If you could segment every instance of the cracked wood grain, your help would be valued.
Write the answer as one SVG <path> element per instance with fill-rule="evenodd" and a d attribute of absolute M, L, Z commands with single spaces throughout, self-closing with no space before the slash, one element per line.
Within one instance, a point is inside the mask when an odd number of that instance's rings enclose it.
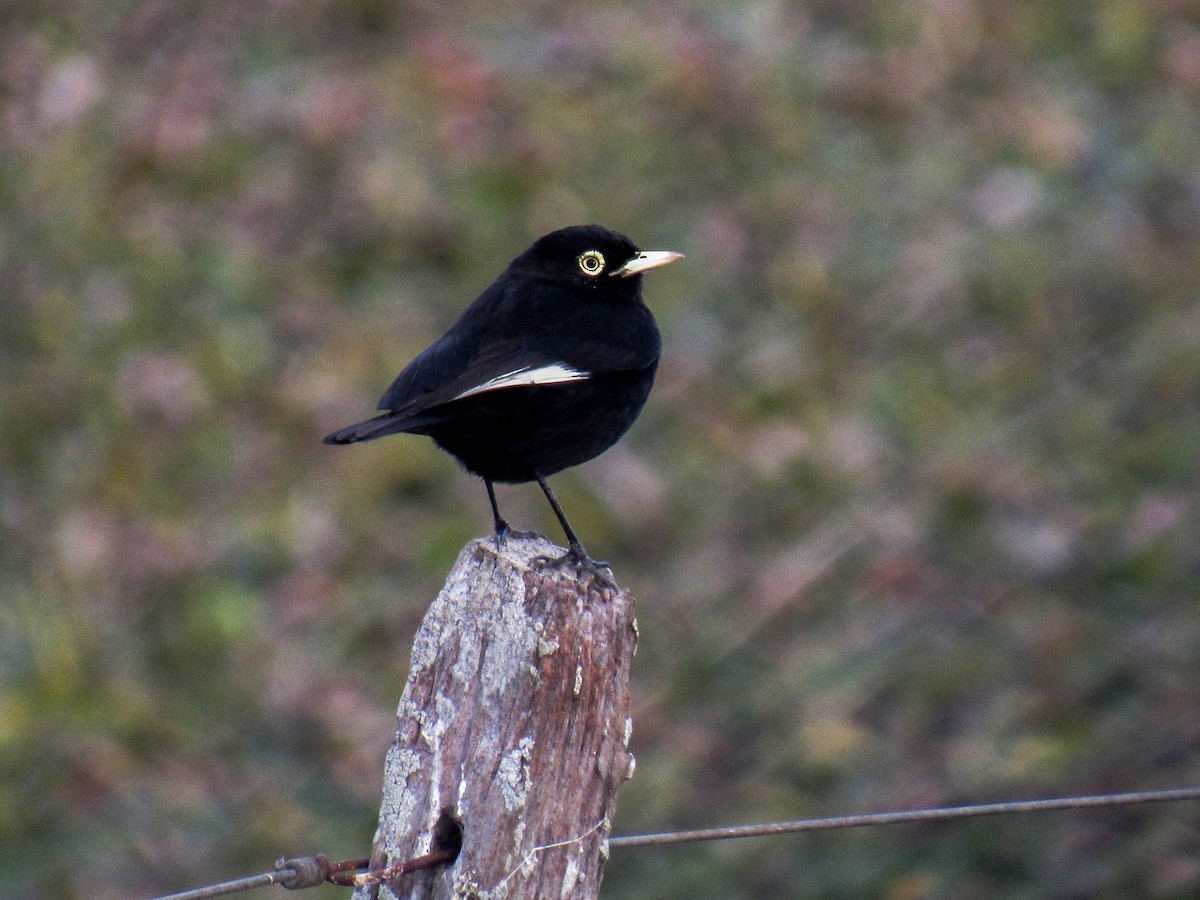
<path fill-rule="evenodd" d="M 373 869 L 431 852 L 435 822 L 448 810 L 462 829 L 462 850 L 452 866 L 412 873 L 356 892 L 355 900 L 389 898 L 592 898 L 598 894 L 617 789 L 633 773 L 628 744 L 631 728 L 628 674 L 637 641 L 633 599 L 610 583 L 570 567 L 539 566 L 538 557 L 560 557 L 564 551 L 539 536 L 509 538 L 499 552 L 491 540 L 475 540 L 465 547 L 415 637 L 407 684 L 399 705 L 396 738 L 386 757 L 382 809 L 372 855 Z"/>

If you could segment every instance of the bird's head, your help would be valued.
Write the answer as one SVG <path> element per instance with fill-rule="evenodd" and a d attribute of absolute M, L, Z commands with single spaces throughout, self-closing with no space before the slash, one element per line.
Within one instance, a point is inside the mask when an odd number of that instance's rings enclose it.
<path fill-rule="evenodd" d="M 642 273 L 682 258 L 683 254 L 672 251 L 642 251 L 626 236 L 598 225 L 584 225 L 563 228 L 541 237 L 526 251 L 513 261 L 512 268 L 541 278 L 637 297 Z"/>

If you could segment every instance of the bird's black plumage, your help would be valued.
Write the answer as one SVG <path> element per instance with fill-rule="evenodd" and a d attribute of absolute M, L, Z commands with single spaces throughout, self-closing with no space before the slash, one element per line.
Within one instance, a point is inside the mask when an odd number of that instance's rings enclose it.
<path fill-rule="evenodd" d="M 327 435 L 324 443 L 345 444 L 402 432 L 427 435 L 486 483 L 499 541 L 508 530 L 495 501 L 493 482 L 539 482 L 558 518 L 577 558 L 588 559 L 549 487 L 545 477 L 591 459 L 608 449 L 626 432 L 643 407 L 653 383 L 661 347 L 659 331 L 641 296 L 641 273 L 681 257 L 676 252 L 641 252 L 628 238 L 598 225 L 568 227 L 543 236 L 515 260 L 463 313 L 457 323 L 405 367 L 378 402 L 383 414 Z"/>

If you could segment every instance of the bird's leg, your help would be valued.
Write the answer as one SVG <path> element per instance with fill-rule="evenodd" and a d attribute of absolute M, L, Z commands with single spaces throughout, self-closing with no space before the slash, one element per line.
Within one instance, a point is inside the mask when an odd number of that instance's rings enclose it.
<path fill-rule="evenodd" d="M 588 558 L 585 550 L 573 530 L 562 509 L 545 478 L 539 474 L 536 478 L 559 522 L 568 540 L 570 548 L 576 555 L 582 559 Z"/>
<path fill-rule="evenodd" d="M 497 550 L 502 549 L 505 541 L 510 532 L 509 526 L 500 514 L 492 481 L 485 478 L 484 480 L 493 515 L 496 544 Z"/>
<path fill-rule="evenodd" d="M 546 560 L 547 564 L 555 565 L 570 561 L 585 565 L 597 571 L 610 568 L 606 562 L 593 560 L 588 554 L 571 527 L 562 509 L 545 478 L 539 474 L 535 474 L 536 480 L 543 491 L 563 530 L 568 540 L 570 549 L 566 555 L 558 559 Z"/>

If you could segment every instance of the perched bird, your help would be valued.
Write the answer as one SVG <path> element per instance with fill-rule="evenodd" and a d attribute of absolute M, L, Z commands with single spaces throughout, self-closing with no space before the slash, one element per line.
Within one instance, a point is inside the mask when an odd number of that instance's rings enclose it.
<path fill-rule="evenodd" d="M 486 484 L 498 545 L 510 531 L 498 508 L 493 483 L 538 482 L 571 545 L 567 558 L 593 565 L 545 479 L 552 474 L 587 461 L 607 450 L 627 431 L 643 407 L 654 380 L 662 343 L 658 328 L 641 295 L 642 273 L 683 257 L 672 251 L 640 251 L 628 237 L 596 225 L 567 227 L 541 237 L 512 263 L 463 313 L 449 331 L 418 355 L 396 378 L 377 405 L 383 414 L 325 436 L 326 444 L 347 444 L 401 432 L 427 435 Z"/>

